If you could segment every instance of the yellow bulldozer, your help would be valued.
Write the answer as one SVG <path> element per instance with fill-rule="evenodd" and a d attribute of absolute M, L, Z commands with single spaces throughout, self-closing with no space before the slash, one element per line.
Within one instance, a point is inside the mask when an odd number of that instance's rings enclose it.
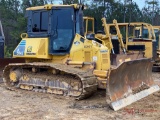
<path fill-rule="evenodd" d="M 156 39 L 156 43 L 157 55 L 158 61 L 160 57 L 160 26 L 153 26 L 154 31 Z"/>
<path fill-rule="evenodd" d="M 127 51 L 130 52 L 139 52 L 140 54 L 140 51 L 143 52 L 145 58 L 153 58 L 155 54 L 152 54 L 155 52 L 153 48 L 155 48 L 154 43 L 156 42 L 155 37 L 154 31 L 152 29 L 152 25 L 148 24 L 149 23 L 140 22 L 124 23 L 117 23 L 117 21 L 115 20 L 113 20 L 113 24 L 109 24 L 109 29 L 111 32 L 112 33 L 112 29 L 113 31 L 114 33 L 114 29 L 111 28 L 114 28 L 114 26 L 117 33 L 116 35 L 117 35 L 119 39 L 123 39 L 120 41 L 123 41 L 125 45 L 124 45 Z M 148 30 L 149 32 L 150 33 L 145 33 L 145 30 Z M 119 37 L 120 36 L 122 37 Z"/>
<path fill-rule="evenodd" d="M 154 29 L 155 38 L 154 39 L 156 40 L 154 49 L 154 53 L 156 57 L 154 57 L 154 61 L 156 62 L 154 62 L 152 71 L 155 72 L 160 72 L 160 26 L 152 26 L 153 31 Z M 146 33 L 149 33 L 150 31 L 149 32 L 146 28 L 145 31 L 146 29 Z"/>
<path fill-rule="evenodd" d="M 127 36 L 131 34 L 130 33 L 126 33 L 126 45 L 135 44 L 135 42 L 140 42 L 138 43 L 136 44 L 138 45 L 144 45 L 144 49 L 145 48 L 143 52 L 144 52 L 144 56 L 147 58 L 152 58 L 153 64 L 153 66 L 152 71 L 155 72 L 159 72 L 160 70 L 160 58 L 159 56 L 160 52 L 159 43 L 160 45 L 159 40 L 159 35 L 160 27 L 158 26 L 153 26 L 150 24 L 141 22 L 140 24 L 140 22 L 136 23 L 124 23 L 126 24 L 130 24 L 125 27 L 130 26 L 128 27 L 132 26 L 133 27 L 132 30 L 129 30 L 132 32 L 132 36 L 130 37 Z M 122 24 L 121 23 L 117 23 L 119 27 L 120 25 L 120 28 Z M 135 48 L 134 46 L 133 48 Z"/>
<path fill-rule="evenodd" d="M 95 33 L 94 28 L 94 18 L 90 17 L 84 17 L 85 25 L 85 35 L 89 34 L 96 34 L 95 35 L 96 42 L 97 41 L 98 41 L 109 49 L 111 54 L 111 57 L 116 58 L 118 59 L 116 60 L 115 60 L 111 58 L 112 61 L 116 61 L 117 65 L 125 61 L 129 60 L 133 60 L 141 58 L 152 58 L 153 56 L 154 51 L 153 50 L 155 44 L 152 44 L 155 42 L 154 31 L 150 31 L 154 34 L 150 34 L 149 37 L 140 37 L 139 31 L 139 27 L 144 27 L 144 29 L 147 25 L 147 29 L 150 29 L 150 24 L 146 23 L 117 23 L 117 21 L 113 19 L 113 23 L 107 24 L 105 18 L 102 18 L 102 25 L 104 28 L 104 33 L 101 32 Z M 123 36 L 122 34 L 123 31 Z M 138 38 L 137 36 L 138 34 Z"/>
<path fill-rule="evenodd" d="M 121 40 L 124 44 L 126 51 L 134 53 L 136 52 L 140 53 L 141 51 L 141 55 L 142 55 L 146 58 L 151 58 L 153 62 L 152 72 L 160 72 L 160 56 L 159 58 L 160 53 L 160 49 L 159 44 L 160 44 L 159 35 L 160 27 L 158 26 L 152 26 L 151 24 L 142 22 L 121 23 L 117 23 L 117 21 L 115 20 L 113 20 L 113 23 L 109 24 L 108 25 L 108 31 L 110 31 L 111 37 L 115 37 L 116 36 L 119 41 Z"/>
<path fill-rule="evenodd" d="M 27 33 L 22 33 L 21 36 L 22 40 L 18 45 L 13 52 L 13 58 L 25 58 L 25 63 L 15 63 L 7 65 L 4 70 L 3 75 L 5 84 L 8 89 L 23 89 L 31 91 L 37 91 L 47 93 L 51 93 L 59 95 L 71 96 L 77 99 L 82 99 L 86 98 L 90 96 L 96 92 L 97 88 L 101 88 L 106 89 L 106 101 L 114 110 L 118 110 L 130 104 L 159 90 L 159 86 L 154 84 L 152 77 L 152 64 L 149 59 L 144 58 L 132 60 L 126 60 L 126 59 L 119 64 L 115 65 L 110 64 L 113 58 L 109 56 L 111 56 L 110 48 L 100 43 L 104 41 L 99 37 L 99 41 L 96 41 L 96 37 L 94 34 L 84 31 L 84 27 L 83 12 L 84 6 L 76 4 L 68 5 L 54 5 L 50 4 L 52 5 L 48 5 L 26 8 L 27 26 Z M 109 37 L 105 35 L 104 37 Z"/>

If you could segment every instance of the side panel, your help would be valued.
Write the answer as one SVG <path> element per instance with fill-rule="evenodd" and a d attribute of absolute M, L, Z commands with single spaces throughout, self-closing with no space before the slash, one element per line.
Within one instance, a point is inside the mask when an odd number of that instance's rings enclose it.
<path fill-rule="evenodd" d="M 109 53 L 110 55 L 108 48 L 94 41 L 90 40 L 88 40 L 77 34 L 75 37 L 70 53 L 70 57 L 72 61 L 76 61 L 89 62 L 95 62 L 96 64 L 96 70 L 106 70 L 110 69 L 110 57 Z"/>
<path fill-rule="evenodd" d="M 153 51 L 152 48 L 152 41 L 149 41 L 145 42 L 128 42 L 127 45 L 136 45 L 134 46 L 139 45 L 144 45 L 145 47 L 145 49 L 144 54 L 145 52 L 144 57 L 148 58 L 152 58 L 153 57 L 152 52 Z"/>
<path fill-rule="evenodd" d="M 13 57 L 16 58 L 39 58 L 48 59 L 52 57 L 48 54 L 48 38 L 24 38 L 19 44 L 16 48 L 13 53 Z"/>

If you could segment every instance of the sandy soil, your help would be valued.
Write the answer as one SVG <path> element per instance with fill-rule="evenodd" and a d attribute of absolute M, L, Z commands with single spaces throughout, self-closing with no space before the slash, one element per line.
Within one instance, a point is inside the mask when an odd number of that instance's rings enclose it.
<path fill-rule="evenodd" d="M 95 95 L 90 98 L 85 100 L 77 101 L 72 98 L 60 96 L 57 96 L 49 94 L 39 93 L 27 91 L 21 90 L 23 91 L 12 91 L 8 90 L 5 88 L 3 83 L 1 83 L 0 86 L 0 120 L 28 120 L 32 119 L 37 120 L 104 120 L 122 120 L 126 119 L 131 120 L 143 120 L 141 119 L 150 120 L 160 120 L 160 91 L 141 100 L 127 107 L 116 112 L 109 108 L 105 101 L 105 91 L 99 90 Z M 159 83 L 160 77 L 160 76 L 157 72 L 156 74 L 152 74 L 156 82 Z"/>

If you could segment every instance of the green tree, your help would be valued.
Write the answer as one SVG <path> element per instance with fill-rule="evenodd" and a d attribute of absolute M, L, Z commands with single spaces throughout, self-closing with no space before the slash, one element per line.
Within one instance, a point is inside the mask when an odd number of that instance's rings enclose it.
<path fill-rule="evenodd" d="M 146 4 L 143 8 L 142 10 L 143 16 L 143 20 L 147 22 L 152 23 L 154 25 L 160 25 L 160 21 L 159 23 L 160 19 L 160 12 L 159 1 L 157 0 L 146 0 Z"/>
<path fill-rule="evenodd" d="M 20 40 L 20 34 L 25 31 L 25 27 L 24 26 L 26 25 L 25 21 L 24 16 L 21 9 L 21 4 L 20 0 L 1 0 L 0 3 L 0 18 L 2 22 L 4 30 L 5 38 L 5 43 L 7 47 L 7 48 L 11 54 L 13 50 L 16 46 Z"/>
<path fill-rule="evenodd" d="M 63 4 L 70 4 L 79 3 L 79 1 L 77 0 L 63 0 Z"/>
<path fill-rule="evenodd" d="M 102 27 L 101 19 L 103 16 L 106 17 L 107 23 L 112 23 L 113 19 L 115 19 L 119 22 L 123 22 L 124 20 L 124 11 L 126 15 L 126 20 L 124 21 L 128 22 L 135 21 L 140 21 L 142 18 L 142 13 L 139 8 L 137 4 L 135 2 L 131 2 L 133 3 L 131 4 L 124 5 L 122 2 L 113 0 L 93 0 L 91 6 L 90 4 L 89 9 L 84 12 L 86 14 L 84 15 L 95 17 L 97 20 L 98 29 L 102 28 L 101 25 Z M 125 7 L 125 12 L 124 10 Z M 137 17 L 134 17 L 135 16 Z"/>

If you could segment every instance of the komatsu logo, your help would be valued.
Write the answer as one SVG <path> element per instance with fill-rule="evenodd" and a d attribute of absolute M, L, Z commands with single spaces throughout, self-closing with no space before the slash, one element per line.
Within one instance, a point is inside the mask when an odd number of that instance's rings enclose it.
<path fill-rule="evenodd" d="M 32 52 L 32 46 L 28 46 L 27 51 L 28 52 Z"/>
<path fill-rule="evenodd" d="M 33 53 L 32 50 L 32 46 L 28 46 L 27 49 L 26 55 L 36 55 L 36 53 Z"/>

